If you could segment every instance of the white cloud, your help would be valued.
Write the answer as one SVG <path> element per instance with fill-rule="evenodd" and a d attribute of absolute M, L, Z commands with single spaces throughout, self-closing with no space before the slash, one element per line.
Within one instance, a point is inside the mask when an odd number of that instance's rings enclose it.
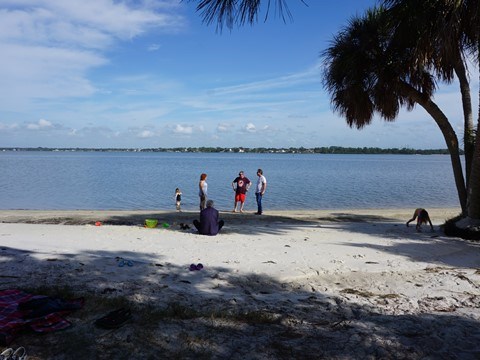
<path fill-rule="evenodd" d="M 155 51 L 159 50 L 161 46 L 158 44 L 153 44 L 149 45 L 149 46 L 147 50 L 150 51 Z"/>
<path fill-rule="evenodd" d="M 234 125 L 226 123 L 221 123 L 217 125 L 217 131 L 221 133 L 227 133 L 231 131 L 234 126 Z"/>
<path fill-rule="evenodd" d="M 191 135 L 193 132 L 193 126 L 186 126 L 178 124 L 174 127 L 173 132 L 176 134 L 187 135 Z"/>
<path fill-rule="evenodd" d="M 254 92 L 261 91 L 263 92 L 270 89 L 287 88 L 291 88 L 296 85 L 310 83 L 320 83 L 321 74 L 320 65 L 316 63 L 316 65 L 306 70 L 306 71 L 279 77 L 266 80 L 247 83 L 233 86 L 218 88 L 211 90 L 211 94 L 223 94 L 221 95 L 240 93 L 252 94 Z"/>
<path fill-rule="evenodd" d="M 18 124 L 15 123 L 11 124 L 0 123 L 0 131 L 5 131 L 17 129 L 19 127 Z"/>
<path fill-rule="evenodd" d="M 41 130 L 53 128 L 53 124 L 49 121 L 44 119 L 40 119 L 37 123 L 30 123 L 26 125 L 27 129 L 32 130 Z"/>
<path fill-rule="evenodd" d="M 0 77 L 2 81 L 0 88 L 0 108 L 15 110 L 37 99 L 92 96 L 97 90 L 88 77 L 88 71 L 108 63 L 107 52 L 119 41 L 131 40 L 153 29 L 169 31 L 177 31 L 184 26 L 184 19 L 173 12 L 177 7 L 172 0 L 149 1 L 73 0 L 64 1 L 48 0 L 29 0 L 9 1 L 0 1 Z"/>
<path fill-rule="evenodd" d="M 137 136 L 137 137 L 142 138 L 150 138 L 155 136 L 155 133 L 149 130 L 144 130 L 140 132 Z"/>
<path fill-rule="evenodd" d="M 40 119 L 38 122 L 39 126 L 42 127 L 51 127 L 52 125 L 53 124 L 49 121 L 44 119 Z"/>
<path fill-rule="evenodd" d="M 248 123 L 244 128 L 245 131 L 251 133 L 255 133 L 257 131 L 256 126 L 252 123 Z"/>
<path fill-rule="evenodd" d="M 150 28 L 177 29 L 183 27 L 184 22 L 182 18 L 170 12 L 167 6 L 154 8 L 150 2 L 138 2 L 102 0 L 74 0 L 64 1 L 42 0 L 32 1 L 19 1 L 3 2 L 0 11 L 0 39 L 17 40 L 39 43 L 55 43 L 59 45 L 78 45 L 90 48 L 100 48 L 116 39 L 126 40 L 131 39 L 142 34 Z M 158 1 L 159 5 L 166 2 Z"/>
<path fill-rule="evenodd" d="M 78 51 L 67 49 L 30 46 L 0 44 L 0 48 L 3 55 L 0 59 L 0 77 L 2 81 L 0 88 L 0 96 L 7 105 L 7 100 L 13 97 L 20 98 L 55 98 L 69 96 L 87 96 L 94 93 L 95 88 L 84 75 L 89 68 L 104 64 L 106 60 L 97 54 L 86 51 Z"/>

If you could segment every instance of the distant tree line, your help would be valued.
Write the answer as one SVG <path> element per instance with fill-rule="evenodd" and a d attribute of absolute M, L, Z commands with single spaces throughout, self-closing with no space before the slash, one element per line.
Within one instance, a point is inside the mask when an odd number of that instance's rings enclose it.
<path fill-rule="evenodd" d="M 215 147 L 186 147 L 164 148 L 55 148 L 39 147 L 33 148 L 29 147 L 25 148 L 18 147 L 14 148 L 0 148 L 0 151 L 41 151 L 64 152 L 170 152 L 193 153 L 276 153 L 299 154 L 402 154 L 417 155 L 415 154 L 425 155 L 440 154 L 445 155 L 449 154 L 448 149 L 423 149 L 401 148 L 356 147 L 349 147 L 332 146 L 328 147 L 324 147 L 306 148 L 302 147 L 276 148 L 267 148 L 263 147 L 257 148 L 233 147 L 229 148 Z"/>

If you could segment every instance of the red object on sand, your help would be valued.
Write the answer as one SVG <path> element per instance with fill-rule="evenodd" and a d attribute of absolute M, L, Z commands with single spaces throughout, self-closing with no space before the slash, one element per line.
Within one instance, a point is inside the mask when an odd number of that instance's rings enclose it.
<path fill-rule="evenodd" d="M 95 221 L 95 226 L 100 226 L 103 224 L 99 221 L 97 221 L 96 223 Z"/>

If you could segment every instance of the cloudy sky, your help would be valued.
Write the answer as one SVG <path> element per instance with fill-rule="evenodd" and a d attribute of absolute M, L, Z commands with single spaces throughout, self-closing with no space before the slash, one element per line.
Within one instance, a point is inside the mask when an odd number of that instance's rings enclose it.
<path fill-rule="evenodd" d="M 282 22 L 272 7 L 266 23 L 262 12 L 256 25 L 217 32 L 215 26 L 204 25 L 192 2 L 173 0 L 0 0 L 0 143 L 0 147 L 54 147 L 133 148 L 200 146 L 286 147 L 359 146 L 429 148 L 446 148 L 440 132 L 432 119 L 419 107 L 410 113 L 402 112 L 396 122 L 386 123 L 378 119 L 363 130 L 350 129 L 343 119 L 333 113 L 328 96 L 322 87 L 320 54 L 328 45 L 335 33 L 348 23 L 349 18 L 374 4 L 374 0 L 342 0 L 338 1 L 306 0 L 308 7 L 299 0 L 289 0 L 293 21 Z M 435 99 L 450 118 L 461 140 L 462 136 L 462 112 L 457 87 L 441 85 Z M 473 77 L 474 85 L 478 86 L 477 77 Z"/>

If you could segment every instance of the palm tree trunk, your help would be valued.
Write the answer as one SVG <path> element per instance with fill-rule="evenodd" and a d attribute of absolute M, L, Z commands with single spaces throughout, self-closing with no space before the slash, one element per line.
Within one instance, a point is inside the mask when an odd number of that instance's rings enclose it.
<path fill-rule="evenodd" d="M 471 96 L 469 84 L 464 63 L 460 59 L 455 66 L 455 72 L 459 80 L 461 94 L 462 96 L 462 102 L 464 117 L 464 143 L 466 188 L 468 189 L 471 172 L 472 162 L 475 145 L 474 127 L 473 120 L 473 114 Z"/>
<path fill-rule="evenodd" d="M 480 102 L 479 104 L 479 109 L 477 125 L 477 130 L 475 142 L 475 146 L 472 161 L 471 176 L 468 189 L 468 216 L 469 218 L 478 222 L 480 221 Z M 480 88 L 479 90 L 479 100 L 480 98 Z M 479 55 L 480 53 L 480 44 L 479 46 Z M 480 79 L 480 73 L 479 76 Z"/>
<path fill-rule="evenodd" d="M 460 155 L 457 136 L 448 119 L 436 104 L 427 96 L 425 96 L 420 92 L 408 84 L 404 82 L 402 86 L 402 92 L 421 106 L 430 114 L 440 128 L 445 140 L 450 154 L 453 172 L 461 209 L 463 214 L 466 214 L 467 210 L 467 193 L 460 159 Z"/>
<path fill-rule="evenodd" d="M 478 136 L 480 129 L 480 121 L 477 127 L 477 131 L 476 142 L 473 159 L 471 175 L 471 179 L 468 190 L 468 217 L 472 219 L 480 220 L 480 136 Z"/>

